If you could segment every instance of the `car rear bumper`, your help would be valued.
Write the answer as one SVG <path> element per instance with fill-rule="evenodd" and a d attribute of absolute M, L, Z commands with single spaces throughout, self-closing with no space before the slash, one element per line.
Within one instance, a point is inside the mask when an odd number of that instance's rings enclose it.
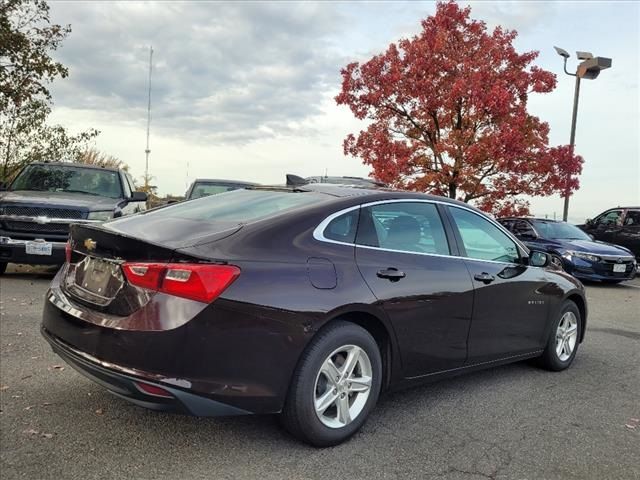
<path fill-rule="evenodd" d="M 26 253 L 26 244 L 35 240 L 27 240 L 11 238 L 12 237 L 0 236 L 0 262 L 41 265 L 62 265 L 65 261 L 65 248 L 66 242 L 47 242 L 52 244 L 52 250 L 51 255 L 35 255 Z"/>
<path fill-rule="evenodd" d="M 111 364 L 108 364 L 77 350 L 66 344 L 60 339 L 56 337 L 43 326 L 40 331 L 55 352 L 68 364 L 85 376 L 104 387 L 110 392 L 130 402 L 142 407 L 155 410 L 201 416 L 225 416 L 250 414 L 251 412 L 217 401 L 197 395 L 186 390 L 170 384 L 166 381 L 160 381 L 156 375 Z M 160 396 L 145 392 L 138 386 L 142 383 L 160 388 L 168 393 L 171 397 Z"/>

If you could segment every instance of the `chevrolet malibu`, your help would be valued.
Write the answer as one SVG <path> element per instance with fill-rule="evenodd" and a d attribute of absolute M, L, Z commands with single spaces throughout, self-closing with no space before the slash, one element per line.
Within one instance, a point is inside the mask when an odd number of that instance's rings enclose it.
<path fill-rule="evenodd" d="M 569 368 L 583 339 L 588 313 L 582 284 L 550 264 L 548 253 L 532 252 L 496 222 L 474 208 L 453 200 L 423 194 L 318 184 L 287 188 L 263 187 L 228 192 L 96 225 L 72 225 L 65 264 L 53 281 L 45 300 L 42 333 L 55 352 L 73 367 L 114 394 L 143 407 L 202 416 L 279 413 L 284 427 L 298 438 L 315 446 L 335 445 L 349 438 L 364 424 L 382 392 L 515 361 L 533 359 L 551 371 Z"/>

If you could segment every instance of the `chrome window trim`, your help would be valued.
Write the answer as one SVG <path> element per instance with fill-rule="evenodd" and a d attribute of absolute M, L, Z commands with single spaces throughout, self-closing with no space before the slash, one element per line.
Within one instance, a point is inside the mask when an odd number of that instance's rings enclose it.
<path fill-rule="evenodd" d="M 498 222 L 493 219 L 470 208 L 436 200 L 416 199 L 391 199 L 389 200 L 381 200 L 349 207 L 333 213 L 327 217 L 313 230 L 313 237 L 318 241 L 328 243 L 373 250 L 384 251 L 414 255 L 439 257 L 493 263 L 504 265 L 518 265 L 513 262 L 506 262 L 491 260 L 478 259 L 466 256 L 454 255 L 451 254 L 447 255 L 422 252 L 416 252 L 397 250 L 337 241 L 324 237 L 324 231 L 331 221 L 340 216 L 354 210 L 377 205 L 393 203 L 422 203 L 439 204 L 468 211 L 488 221 L 493 225 L 497 226 L 499 230 L 506 234 L 516 245 L 521 255 L 528 256 L 530 250 L 522 243 L 510 232 Z"/>

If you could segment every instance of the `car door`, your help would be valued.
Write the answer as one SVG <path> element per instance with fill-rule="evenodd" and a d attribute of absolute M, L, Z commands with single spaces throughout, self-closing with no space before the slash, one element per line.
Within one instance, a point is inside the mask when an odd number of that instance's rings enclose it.
<path fill-rule="evenodd" d="M 541 349 L 544 342 L 544 333 L 548 315 L 548 302 L 544 292 L 547 281 L 544 269 L 527 266 L 522 251 L 511 237 L 495 223 L 475 211 L 461 207 L 449 206 L 447 208 L 461 252 L 474 284 L 474 304 L 468 344 L 468 364 L 475 364 L 521 354 L 525 354 Z"/>
<path fill-rule="evenodd" d="M 616 237 L 622 229 L 622 223 L 623 209 L 615 209 L 603 213 L 590 223 L 585 231 L 593 236 L 597 240 L 610 243 L 615 243 Z"/>
<path fill-rule="evenodd" d="M 631 250 L 636 257 L 640 257 L 640 209 L 631 208 L 626 210 L 621 230 L 615 238 L 615 243 Z"/>
<path fill-rule="evenodd" d="M 451 238 L 451 230 L 447 233 L 438 206 L 434 203 L 409 200 L 378 203 L 362 207 L 358 227 L 355 252 L 357 265 L 364 279 L 390 318 L 399 344 L 404 376 L 415 377 L 464 365 L 467 353 L 467 339 L 472 311 L 473 287 L 463 260 L 451 255 L 457 253 Z"/>

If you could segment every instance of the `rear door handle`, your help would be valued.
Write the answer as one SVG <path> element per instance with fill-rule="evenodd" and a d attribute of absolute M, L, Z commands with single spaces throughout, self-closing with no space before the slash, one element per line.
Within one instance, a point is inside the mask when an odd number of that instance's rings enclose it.
<path fill-rule="evenodd" d="M 385 278 L 393 281 L 397 281 L 405 277 L 406 275 L 404 272 L 400 271 L 397 268 L 391 267 L 386 269 L 380 270 L 377 272 L 377 276 L 381 278 Z"/>
<path fill-rule="evenodd" d="M 474 279 L 483 283 L 488 284 L 494 281 L 495 279 L 496 278 L 492 275 L 486 272 L 482 272 L 482 273 L 474 275 Z"/>

